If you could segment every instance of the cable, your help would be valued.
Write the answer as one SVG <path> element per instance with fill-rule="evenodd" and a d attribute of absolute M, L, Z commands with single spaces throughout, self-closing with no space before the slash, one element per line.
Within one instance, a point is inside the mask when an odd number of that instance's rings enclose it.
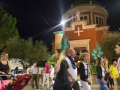
<path fill-rule="evenodd" d="M 37 9 L 28 1 L 30 0 L 27 0 L 28 2 L 34 9 L 40 16 L 48 25 L 50 27 L 51 27 L 49 23 L 48 23 L 38 11 L 39 10 L 35 10 Z"/>

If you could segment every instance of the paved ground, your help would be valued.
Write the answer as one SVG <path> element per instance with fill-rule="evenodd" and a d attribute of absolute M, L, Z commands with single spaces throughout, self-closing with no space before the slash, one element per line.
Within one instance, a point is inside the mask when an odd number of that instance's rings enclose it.
<path fill-rule="evenodd" d="M 92 75 L 93 77 L 92 81 L 91 90 L 100 90 L 99 86 L 96 80 L 96 75 Z M 25 86 L 23 90 L 33 90 L 31 86 L 30 85 L 26 85 L 28 86 Z M 37 89 L 40 90 L 53 90 L 53 87 L 52 87 L 48 89 L 45 87 L 43 88 L 45 89 Z M 81 90 L 83 90 L 82 86 L 81 88 L 80 86 Z M 114 89 L 114 90 L 118 90 L 116 89 L 118 88 Z M 36 90 L 35 88 L 34 90 Z"/>
<path fill-rule="evenodd" d="M 91 89 L 92 88 L 91 90 L 101 90 L 99 89 L 99 85 L 97 84 L 95 85 L 91 85 Z M 23 90 L 33 90 L 30 85 L 28 85 L 25 87 L 24 88 Z M 48 89 L 45 87 L 43 88 L 45 89 L 38 89 L 41 90 L 53 90 L 52 87 Z M 81 86 L 81 90 L 84 90 L 82 88 Z M 36 90 L 35 88 L 34 90 Z"/>

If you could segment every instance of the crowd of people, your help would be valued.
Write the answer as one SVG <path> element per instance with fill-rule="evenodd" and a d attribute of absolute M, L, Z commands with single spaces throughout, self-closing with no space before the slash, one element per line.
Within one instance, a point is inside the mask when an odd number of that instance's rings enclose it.
<path fill-rule="evenodd" d="M 81 90 L 79 86 L 79 84 L 77 80 L 78 72 L 80 73 L 80 81 L 82 86 L 84 90 L 91 90 L 91 84 L 92 84 L 90 80 L 91 74 L 91 72 L 88 61 L 89 61 L 89 57 L 88 53 L 82 53 L 79 58 L 81 61 L 79 64 L 79 70 L 77 70 L 77 65 L 76 65 L 74 57 L 76 56 L 76 53 L 74 49 L 70 49 L 66 52 L 60 49 L 57 49 L 56 52 L 56 64 L 54 65 L 49 66 L 47 61 L 44 66 L 45 67 L 38 67 L 36 63 L 34 63 L 31 67 L 30 64 L 26 70 L 26 73 L 31 75 L 31 78 L 28 84 L 30 84 L 31 85 L 33 89 L 39 89 L 39 88 L 43 89 L 45 86 L 46 83 L 48 89 L 49 88 L 52 86 L 53 86 L 53 90 Z M 100 86 L 100 90 L 117 90 L 114 88 L 117 88 L 119 90 L 120 90 L 120 58 L 116 61 L 114 60 L 110 66 L 109 66 L 107 58 L 104 56 L 102 56 L 102 57 L 98 59 L 97 68 L 96 66 L 97 74 L 97 81 Z M 8 54 L 6 53 L 2 53 L 0 60 L 0 74 L 11 74 L 11 67 L 8 58 Z M 117 43 L 115 48 L 116 54 L 120 55 L 120 42 L 118 43 Z M 18 72 L 18 68 L 17 66 L 13 72 L 15 74 L 19 73 Z M 2 77 L 3 80 L 7 78 L 6 77 Z"/>
<path fill-rule="evenodd" d="M 99 58 L 97 68 L 97 80 L 100 86 L 100 90 L 111 90 L 109 89 L 114 90 L 120 90 L 120 57 L 117 61 L 115 60 L 112 61 L 112 66 L 111 64 L 109 68 L 108 61 L 105 56 L 101 56 L 103 57 Z M 115 50 L 117 55 L 118 53 L 120 56 L 120 43 L 119 41 L 116 45 Z"/>

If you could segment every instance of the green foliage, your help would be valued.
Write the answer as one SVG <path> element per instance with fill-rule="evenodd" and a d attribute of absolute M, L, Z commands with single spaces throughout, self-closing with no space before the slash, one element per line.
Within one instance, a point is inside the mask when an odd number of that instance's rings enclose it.
<path fill-rule="evenodd" d="M 68 46 L 68 38 L 66 37 L 64 38 L 63 39 L 63 43 L 61 43 L 60 48 L 61 49 L 65 51 L 67 50 Z"/>
<path fill-rule="evenodd" d="M 0 6 L 0 51 L 5 45 L 6 40 L 7 40 L 11 37 L 18 36 L 18 31 L 16 27 L 16 22 L 17 24 L 16 18 L 13 17 L 3 9 L 4 8 Z"/>
<path fill-rule="evenodd" d="M 103 36 L 102 38 L 103 42 L 101 43 L 102 51 L 103 51 L 105 56 L 109 59 L 112 59 L 113 57 L 117 57 L 115 50 L 114 50 L 117 43 L 120 42 L 120 32 L 118 31 L 116 32 L 115 32 L 112 34 L 106 35 L 108 36 Z"/>
<path fill-rule="evenodd" d="M 96 50 L 95 48 L 92 52 L 92 55 L 94 59 L 95 60 L 96 60 L 102 56 L 103 54 L 103 52 L 101 50 L 100 44 L 99 46 L 97 42 L 96 44 Z"/>
<path fill-rule="evenodd" d="M 49 56 L 47 51 L 48 49 L 45 44 L 41 41 L 36 41 L 34 44 L 32 38 L 30 38 L 26 40 L 16 37 L 12 38 L 11 38 L 6 42 L 6 46 L 7 46 L 4 51 L 8 53 L 9 54 L 9 58 L 17 58 L 21 59 L 21 62 L 24 66 L 24 61 L 26 62 L 30 62 L 28 63 L 32 64 L 41 60 L 48 60 Z"/>
<path fill-rule="evenodd" d="M 55 54 L 53 54 L 50 58 L 49 60 L 53 61 L 54 59 L 55 61 Z"/>

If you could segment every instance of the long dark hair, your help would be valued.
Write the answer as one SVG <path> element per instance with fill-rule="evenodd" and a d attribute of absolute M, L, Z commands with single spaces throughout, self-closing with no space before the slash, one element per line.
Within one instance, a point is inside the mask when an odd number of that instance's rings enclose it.
<path fill-rule="evenodd" d="M 97 66 L 100 66 L 101 64 L 101 58 L 96 59 L 98 60 Z"/>

